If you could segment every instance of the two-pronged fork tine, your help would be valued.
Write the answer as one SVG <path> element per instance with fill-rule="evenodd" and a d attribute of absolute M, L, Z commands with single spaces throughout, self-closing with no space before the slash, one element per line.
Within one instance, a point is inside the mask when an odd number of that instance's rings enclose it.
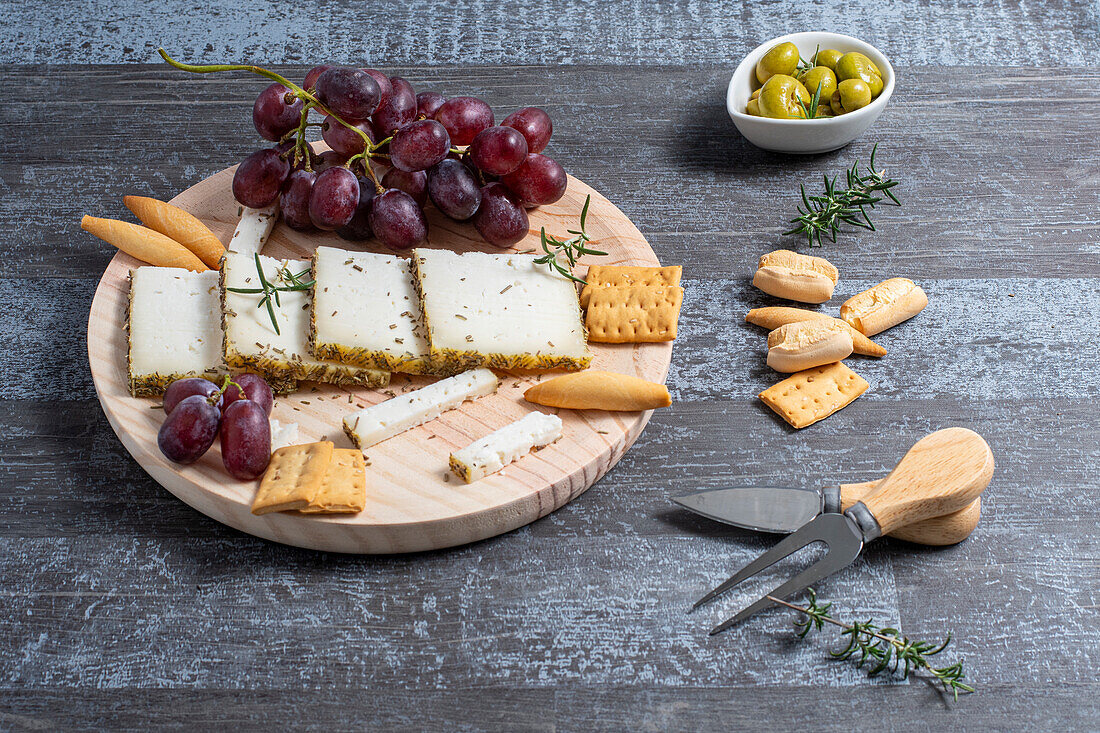
<path fill-rule="evenodd" d="M 863 545 L 863 534 L 856 522 L 843 515 L 835 514 L 823 514 L 783 540 L 696 603 L 696 607 L 725 592 L 742 581 L 767 568 L 812 543 L 823 542 L 828 546 L 827 554 L 791 579 L 774 590 L 770 595 L 783 599 L 796 594 L 851 563 L 859 554 Z M 775 604 L 765 596 L 715 628 L 709 633 L 716 634 L 727 629 L 759 611 Z"/>

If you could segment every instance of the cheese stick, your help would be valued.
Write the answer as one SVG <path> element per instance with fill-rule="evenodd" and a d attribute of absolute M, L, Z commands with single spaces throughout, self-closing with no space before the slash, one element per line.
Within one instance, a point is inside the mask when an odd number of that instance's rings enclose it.
<path fill-rule="evenodd" d="M 546 446 L 560 438 L 562 433 L 562 421 L 558 416 L 534 412 L 478 440 L 464 448 L 451 454 L 449 460 L 450 469 L 468 484 L 498 471 L 535 449 Z"/>
<path fill-rule="evenodd" d="M 241 218 L 231 238 L 227 250 L 245 254 L 255 254 L 261 251 L 272 231 L 278 218 L 279 208 L 277 202 L 263 209 L 242 208 Z"/>
<path fill-rule="evenodd" d="M 823 320 L 838 321 L 851 331 L 854 353 L 882 358 L 888 351 L 845 322 L 834 318 L 826 314 L 793 307 L 764 307 L 750 310 L 746 316 L 746 321 L 752 324 L 773 330 L 789 323 L 810 320 Z"/>
<path fill-rule="evenodd" d="M 524 397 L 529 402 L 546 406 L 570 409 L 595 409 L 613 411 L 638 411 L 670 406 L 671 398 L 665 385 L 650 382 L 636 377 L 611 372 L 590 370 L 557 377 L 535 385 L 525 392 Z"/>
<path fill-rule="evenodd" d="M 194 254 L 179 243 L 160 233 L 148 228 L 117 220 L 92 217 L 85 215 L 81 222 L 81 228 L 98 237 L 133 257 L 149 264 L 162 267 L 176 267 L 198 272 L 206 271 L 210 269 Z"/>
<path fill-rule="evenodd" d="M 144 225 L 178 242 L 198 257 L 211 269 L 217 269 L 221 259 L 225 252 L 225 248 L 211 230 L 196 217 L 180 208 L 153 198 L 137 196 L 124 196 L 124 203 Z"/>

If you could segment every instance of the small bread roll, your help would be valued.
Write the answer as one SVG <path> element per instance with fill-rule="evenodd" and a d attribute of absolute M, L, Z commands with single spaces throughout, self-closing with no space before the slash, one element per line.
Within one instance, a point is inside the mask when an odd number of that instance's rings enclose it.
<path fill-rule="evenodd" d="M 925 292 L 911 280 L 903 278 L 892 278 L 854 296 L 845 302 L 840 309 L 840 317 L 854 328 L 867 336 L 875 335 L 913 317 L 927 306 L 928 301 Z"/>
<path fill-rule="evenodd" d="M 843 360 L 853 353 L 853 340 L 849 330 L 839 321 L 818 319 L 786 324 L 769 333 L 767 364 L 774 370 L 785 373 L 793 373 Z"/>
<path fill-rule="evenodd" d="M 593 409 L 613 411 L 637 411 L 669 406 L 672 399 L 665 385 L 650 382 L 636 377 L 605 371 L 586 370 L 553 378 L 529 388 L 523 395 L 528 402 L 553 407 L 572 409 Z"/>
<path fill-rule="evenodd" d="M 753 281 L 754 286 L 773 296 L 808 303 L 821 303 L 830 300 L 839 277 L 837 268 L 823 258 L 799 254 L 789 250 L 777 250 L 761 256 Z"/>
<path fill-rule="evenodd" d="M 754 309 L 750 310 L 746 316 L 746 321 L 758 326 L 773 330 L 787 324 L 807 320 L 822 320 L 833 321 L 842 325 L 848 330 L 852 337 L 854 345 L 854 353 L 876 357 L 886 356 L 887 350 L 874 342 L 845 322 L 823 313 L 796 308 L 779 306 Z"/>

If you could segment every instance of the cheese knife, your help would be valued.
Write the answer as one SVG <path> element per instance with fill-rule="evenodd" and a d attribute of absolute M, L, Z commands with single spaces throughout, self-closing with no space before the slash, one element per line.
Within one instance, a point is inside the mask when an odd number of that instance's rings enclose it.
<path fill-rule="evenodd" d="M 853 506 L 876 487 L 880 480 L 814 489 L 783 487 L 737 487 L 702 490 L 671 499 L 685 509 L 713 520 L 751 530 L 778 533 L 791 533 L 822 513 L 842 513 Z M 938 546 L 955 544 L 965 539 L 975 528 L 981 516 L 981 498 L 959 511 L 913 523 L 890 532 L 889 536 L 915 543 Z"/>

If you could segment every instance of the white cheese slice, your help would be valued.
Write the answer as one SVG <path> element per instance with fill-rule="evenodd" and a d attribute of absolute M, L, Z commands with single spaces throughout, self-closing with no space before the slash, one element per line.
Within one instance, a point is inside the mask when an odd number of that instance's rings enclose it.
<path fill-rule="evenodd" d="M 263 209 L 242 208 L 241 217 L 226 249 L 233 252 L 251 255 L 261 251 L 277 222 L 279 211 L 278 201 Z"/>
<path fill-rule="evenodd" d="M 136 396 L 161 394 L 172 381 L 188 377 L 217 377 L 223 370 L 221 311 L 218 286 L 218 273 L 213 271 L 195 272 L 179 268 L 144 266 L 131 271 L 128 312 L 128 377 L 130 393 Z"/>
<path fill-rule="evenodd" d="M 487 369 L 475 369 L 439 381 L 415 391 L 395 396 L 388 400 L 348 415 L 344 419 L 344 430 L 355 445 L 364 451 L 370 447 L 398 434 L 436 418 L 444 412 L 459 407 L 463 402 L 493 393 L 499 385 L 499 380 L 493 372 Z"/>
<path fill-rule="evenodd" d="M 278 331 L 273 324 L 267 308 L 261 304 L 261 293 L 233 293 L 230 288 L 257 289 L 261 286 L 254 255 L 227 252 L 221 268 L 221 290 L 226 362 L 230 368 L 253 369 L 266 376 L 343 384 L 382 386 L 388 383 L 389 372 L 316 359 L 311 355 L 309 344 L 310 330 L 309 291 L 279 292 L 279 305 L 272 300 Z M 301 274 L 303 282 L 309 280 L 309 264 L 304 261 L 281 261 L 258 254 L 266 279 L 271 283 L 282 282 L 279 274 L 284 265 L 293 276 Z"/>
<path fill-rule="evenodd" d="M 298 423 L 292 423 L 282 424 L 277 419 L 270 418 L 271 450 L 273 451 L 279 448 L 297 444 L 299 437 L 299 428 Z"/>
<path fill-rule="evenodd" d="M 313 352 L 316 357 L 366 367 L 417 374 L 429 372 L 428 349 L 422 326 L 419 297 L 415 288 L 410 263 L 407 259 L 389 255 L 350 251 L 329 247 L 318 247 L 313 258 L 313 291 L 312 324 Z"/>
<path fill-rule="evenodd" d="M 535 263 L 533 256 L 513 254 L 457 253 L 446 250 L 415 249 L 413 259 L 432 361 L 437 367 L 450 369 L 486 366 L 502 368 L 583 369 L 591 363 L 576 287 L 572 281 Z"/>
<path fill-rule="evenodd" d="M 523 418 L 493 432 L 450 455 L 450 469 L 468 484 L 498 471 L 534 449 L 549 445 L 562 436 L 562 422 L 559 416 L 533 412 Z"/>

